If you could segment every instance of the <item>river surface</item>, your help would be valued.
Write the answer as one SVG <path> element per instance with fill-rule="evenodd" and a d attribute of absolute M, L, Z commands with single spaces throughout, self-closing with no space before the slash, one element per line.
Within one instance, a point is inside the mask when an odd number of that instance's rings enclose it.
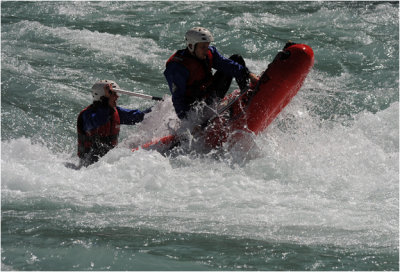
<path fill-rule="evenodd" d="M 399 270 L 399 2 L 80 2 L 2 2 L 1 7 L 1 270 L 376 270 Z M 210 29 L 215 38 L 214 44 L 222 55 L 242 54 L 251 72 L 261 73 L 289 40 L 310 45 L 315 52 L 315 64 L 299 93 L 263 133 L 249 136 L 250 146 L 244 153 L 240 148 L 199 153 L 185 152 L 172 156 L 164 156 L 156 151 L 139 150 L 132 153 L 129 147 L 134 141 L 167 133 L 176 121 L 163 71 L 167 57 L 185 46 L 183 38 L 187 29 L 200 25 Z M 79 112 L 91 103 L 90 87 L 99 79 L 113 79 L 124 89 L 166 98 L 163 103 L 122 95 L 118 102 L 122 107 L 145 109 L 153 105 L 153 112 L 138 126 L 121 126 L 120 144 L 97 163 L 78 171 L 64 167 L 65 162 L 77 163 L 76 119 Z"/>

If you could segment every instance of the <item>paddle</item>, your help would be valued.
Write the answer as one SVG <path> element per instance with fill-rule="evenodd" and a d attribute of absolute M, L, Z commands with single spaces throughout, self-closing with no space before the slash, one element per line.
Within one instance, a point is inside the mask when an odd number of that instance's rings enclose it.
<path fill-rule="evenodd" d="M 231 107 L 233 103 L 237 101 L 240 97 L 248 91 L 250 87 L 248 84 L 243 90 L 241 90 L 240 94 L 236 97 L 230 101 L 225 105 L 223 104 L 225 103 L 220 103 L 217 108 L 217 116 L 221 114 L 226 110 Z"/>
<path fill-rule="evenodd" d="M 163 98 L 139 93 L 135 93 L 130 91 L 119 89 L 112 89 L 115 91 L 119 93 L 128 95 L 133 96 L 139 97 L 147 99 L 151 99 L 154 100 L 159 101 L 163 100 Z"/>
<path fill-rule="evenodd" d="M 202 129 L 203 128 L 205 127 L 228 109 L 238 100 L 245 94 L 249 91 L 250 87 L 250 86 L 248 83 L 242 90 L 241 88 L 240 94 L 236 97 L 232 99 L 229 101 L 221 101 L 217 107 L 216 111 L 213 116 L 212 116 L 207 120 L 201 124 Z"/>

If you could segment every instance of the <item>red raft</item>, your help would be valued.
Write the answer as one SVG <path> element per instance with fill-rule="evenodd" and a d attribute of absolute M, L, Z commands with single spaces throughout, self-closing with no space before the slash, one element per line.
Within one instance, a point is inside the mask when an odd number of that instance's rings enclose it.
<path fill-rule="evenodd" d="M 257 134 L 263 131 L 276 117 L 298 92 L 314 63 L 314 54 L 312 48 L 304 44 L 293 44 L 285 46 L 282 51 L 278 53 L 274 60 L 262 74 L 257 85 L 253 86 L 243 93 L 237 90 L 225 98 L 222 102 L 219 108 L 226 108 L 223 113 L 212 119 L 204 130 L 203 134 L 206 143 L 209 147 L 214 148 L 220 146 L 227 141 L 228 137 L 234 132 L 240 131 L 251 132 Z M 176 145 L 177 142 L 181 140 L 179 136 L 175 135 L 169 135 L 145 144 L 133 150 L 141 148 L 148 149 L 156 149 L 159 147 L 167 148 Z"/>

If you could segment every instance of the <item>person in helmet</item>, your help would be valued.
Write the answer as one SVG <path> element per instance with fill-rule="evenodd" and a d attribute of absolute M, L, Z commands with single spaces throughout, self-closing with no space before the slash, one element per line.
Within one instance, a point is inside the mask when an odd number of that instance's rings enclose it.
<path fill-rule="evenodd" d="M 195 27 L 186 32 L 185 38 L 187 46 L 186 49 L 179 50 L 168 59 L 164 75 L 168 83 L 172 96 L 172 100 L 176 113 L 181 120 L 186 117 L 187 113 L 195 102 L 204 100 L 209 104 L 213 101 L 224 97 L 230 86 L 233 77 L 235 78 L 241 90 L 247 86 L 249 78 L 253 84 L 258 81 L 258 77 L 254 74 L 249 72 L 241 55 L 233 55 L 228 59 L 222 56 L 214 46 L 209 46 L 214 39 L 210 31 L 202 27 Z M 218 71 L 213 75 L 212 72 L 212 67 Z"/>
<path fill-rule="evenodd" d="M 114 89 L 119 89 L 118 83 L 110 80 L 99 80 L 92 87 L 93 103 L 80 112 L 77 121 L 78 145 L 78 156 L 80 159 L 80 166 L 88 166 L 97 161 L 109 151 L 117 145 L 120 128 L 120 124 L 133 125 L 143 120 L 145 114 L 151 111 L 150 108 L 144 111 L 125 109 L 117 106 L 117 100 L 119 96 Z"/>

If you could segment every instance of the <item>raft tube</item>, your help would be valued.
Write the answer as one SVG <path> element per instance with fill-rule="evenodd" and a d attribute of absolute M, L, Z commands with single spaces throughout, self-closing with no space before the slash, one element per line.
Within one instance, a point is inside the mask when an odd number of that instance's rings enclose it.
<path fill-rule="evenodd" d="M 257 134 L 263 131 L 287 105 L 298 92 L 314 63 L 314 54 L 312 49 L 308 45 L 302 44 L 294 44 L 279 52 L 273 61 L 262 74 L 259 81 L 256 86 L 252 86 L 244 95 L 236 91 L 226 98 L 227 103 L 232 99 L 239 98 L 231 107 L 228 117 L 224 116 L 215 119 L 211 125 L 206 128 L 206 143 L 212 147 L 216 147 L 222 145 L 233 131 L 241 130 Z M 236 133 L 234 135 L 241 135 Z"/>

